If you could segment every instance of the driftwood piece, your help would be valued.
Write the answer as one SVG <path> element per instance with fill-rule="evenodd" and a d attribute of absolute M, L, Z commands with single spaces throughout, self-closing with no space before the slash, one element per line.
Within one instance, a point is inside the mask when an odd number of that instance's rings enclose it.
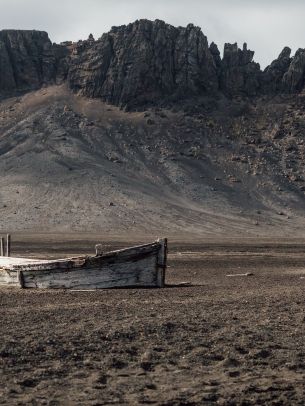
<path fill-rule="evenodd" d="M 230 277 L 244 277 L 253 276 L 254 274 L 250 272 L 249 273 L 245 273 L 233 274 L 228 274 L 225 276 Z"/>

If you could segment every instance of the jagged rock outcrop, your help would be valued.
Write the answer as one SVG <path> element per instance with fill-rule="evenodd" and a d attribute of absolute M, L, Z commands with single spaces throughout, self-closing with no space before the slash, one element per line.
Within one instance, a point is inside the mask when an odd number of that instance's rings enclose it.
<path fill-rule="evenodd" d="M 298 49 L 294 57 L 291 62 L 287 71 L 283 77 L 283 82 L 284 88 L 287 92 L 294 93 L 301 91 L 304 87 L 305 83 L 305 49 Z"/>
<path fill-rule="evenodd" d="M 261 75 L 260 64 L 253 62 L 254 52 L 247 49 L 247 44 L 245 43 L 242 50 L 238 48 L 237 43 L 233 44 L 226 43 L 224 47 L 224 55 L 221 62 L 220 81 L 220 88 L 227 96 L 241 95 L 254 96 L 258 93 L 260 85 L 260 77 Z"/>
<path fill-rule="evenodd" d="M 285 74 L 288 70 L 292 60 L 291 56 L 291 50 L 289 47 L 285 47 L 280 54 L 276 60 L 275 60 L 264 70 L 262 88 L 266 91 L 274 92 L 283 91 L 284 87 L 283 78 Z"/>
<path fill-rule="evenodd" d="M 0 33 L 0 90 L 1 94 L 11 93 L 17 91 L 24 91 L 38 88 L 45 84 L 51 83 L 55 80 L 56 72 L 56 60 L 51 42 L 46 32 L 36 31 L 2 30 Z"/>
<path fill-rule="evenodd" d="M 218 69 L 216 70 L 220 70 L 221 66 L 221 59 L 220 52 L 217 46 L 213 41 L 210 45 L 209 49 L 211 54 L 212 54 L 216 68 Z"/>
<path fill-rule="evenodd" d="M 90 98 L 98 98 L 115 105 L 130 109 L 142 109 L 150 105 L 168 106 L 186 102 L 191 107 L 202 105 L 197 96 L 218 99 L 222 94 L 229 98 L 240 97 L 250 97 L 302 92 L 305 85 L 305 49 L 299 49 L 292 59 L 290 48 L 285 47 L 277 59 L 262 72 L 259 64 L 253 61 L 254 52 L 247 49 L 247 43 L 240 50 L 237 44 L 225 44 L 223 59 L 214 41 L 210 45 L 200 28 L 190 24 L 186 27 L 175 27 L 160 21 L 139 20 L 131 24 L 113 28 L 96 41 L 91 33 L 86 41 L 68 42 L 52 44 L 46 32 L 34 31 L 8 30 L 0 31 L 0 98 L 39 88 L 44 85 L 67 83 L 74 92 Z"/>
<path fill-rule="evenodd" d="M 208 93 L 218 90 L 218 80 L 214 59 L 209 49 L 207 39 L 203 34 L 201 29 L 190 24 L 185 28 L 176 28 L 161 21 L 140 20 L 126 26 L 114 27 L 109 33 L 104 35 L 94 45 L 76 49 L 75 53 L 71 58 L 69 74 L 69 83 L 72 89 L 86 96 L 93 97 L 100 97 L 104 100 L 122 106 L 134 106 L 138 104 L 151 103 L 162 98 L 174 99 L 178 97 Z"/>

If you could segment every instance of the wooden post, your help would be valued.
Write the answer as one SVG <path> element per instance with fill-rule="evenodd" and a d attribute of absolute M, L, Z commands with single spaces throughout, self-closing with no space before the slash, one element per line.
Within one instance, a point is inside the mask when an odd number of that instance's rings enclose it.
<path fill-rule="evenodd" d="M 0 239 L 0 256 L 3 257 L 4 255 L 4 239 L 2 236 Z"/>
<path fill-rule="evenodd" d="M 103 248 L 102 244 L 97 244 L 96 246 L 95 244 L 96 256 L 101 256 L 103 253 Z"/>
<path fill-rule="evenodd" d="M 24 280 L 23 271 L 19 270 L 17 272 L 17 277 L 19 284 L 19 285 L 22 290 L 25 286 L 24 285 Z"/>
<path fill-rule="evenodd" d="M 158 242 L 161 245 L 158 256 L 158 263 L 157 265 L 159 269 L 158 270 L 158 286 L 160 287 L 164 287 L 165 285 L 165 275 L 167 264 L 168 241 L 167 238 L 163 238 L 165 239 L 159 239 Z"/>
<path fill-rule="evenodd" d="M 7 238 L 6 251 L 6 256 L 9 257 L 10 257 L 11 249 L 11 238 L 10 234 L 7 234 Z"/>

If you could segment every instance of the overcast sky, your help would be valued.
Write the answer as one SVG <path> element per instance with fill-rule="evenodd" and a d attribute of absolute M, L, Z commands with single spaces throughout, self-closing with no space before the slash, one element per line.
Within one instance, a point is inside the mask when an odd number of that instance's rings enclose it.
<path fill-rule="evenodd" d="M 0 0 L 1 9 L 0 18 L 0 28 L 30 29 L 46 30 L 53 42 L 84 39 L 92 32 L 97 39 L 114 25 L 126 24 L 140 18 L 161 19 L 171 24 L 185 26 L 190 22 L 201 27 L 210 42 L 215 41 L 222 52 L 224 42 L 237 42 L 241 47 L 243 42 L 247 42 L 249 48 L 255 51 L 255 60 L 264 67 L 277 57 L 284 46 L 290 46 L 294 52 L 299 47 L 305 48 L 305 0 L 156 0 Z"/>

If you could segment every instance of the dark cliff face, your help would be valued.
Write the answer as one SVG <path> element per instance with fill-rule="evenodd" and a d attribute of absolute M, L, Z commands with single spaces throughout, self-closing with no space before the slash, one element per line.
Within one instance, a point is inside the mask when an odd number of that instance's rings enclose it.
<path fill-rule="evenodd" d="M 88 40 L 75 43 L 67 42 L 60 45 L 52 44 L 46 32 L 5 30 L 0 31 L 0 97 L 39 88 L 44 85 L 67 82 L 73 91 L 86 97 L 99 98 L 113 104 L 131 109 L 145 106 L 149 104 L 173 104 L 193 97 L 225 95 L 227 97 L 253 97 L 259 95 L 272 95 L 284 93 L 300 93 L 305 87 L 305 49 L 299 49 L 294 57 L 290 57 L 291 51 L 287 46 L 275 60 L 263 72 L 258 64 L 253 61 L 254 52 L 247 49 L 246 43 L 242 50 L 235 44 L 225 44 L 223 59 L 216 44 L 209 44 L 201 29 L 190 24 L 186 27 L 174 27 L 161 21 L 140 20 L 126 26 L 115 27 L 96 41 L 91 35 Z"/>
<path fill-rule="evenodd" d="M 241 95 L 254 96 L 259 92 L 260 84 L 260 79 L 261 73 L 259 64 L 253 62 L 254 52 L 247 49 L 247 44 L 244 45 L 242 50 L 238 48 L 237 43 L 233 44 L 225 44 L 223 58 L 220 67 L 220 88 L 227 96 Z"/>
<path fill-rule="evenodd" d="M 291 62 L 287 71 L 283 77 L 283 81 L 284 89 L 289 92 L 292 93 L 300 92 L 304 88 L 305 82 L 305 49 L 298 49 L 294 57 Z"/>
<path fill-rule="evenodd" d="M 158 20 L 154 22 L 141 20 L 130 25 L 114 28 L 93 45 L 83 49 L 76 50 L 77 54 L 72 56 L 70 64 L 69 77 L 69 83 L 72 89 L 78 91 L 83 95 L 91 97 L 100 97 L 109 102 L 122 106 L 150 102 L 165 97 L 173 99 L 215 91 L 219 88 L 215 63 L 209 48 L 207 40 L 199 28 L 190 25 L 185 28 L 176 28 Z"/>
<path fill-rule="evenodd" d="M 291 56 L 291 50 L 289 47 L 285 47 L 280 54 L 277 59 L 272 62 L 264 71 L 263 78 L 263 86 L 262 86 L 265 91 L 276 92 L 280 92 L 284 91 L 284 84 L 283 79 L 284 75 L 288 70 L 292 60 Z"/>
<path fill-rule="evenodd" d="M 17 91 L 24 91 L 38 88 L 45 84 L 49 84 L 55 80 L 56 72 L 56 60 L 52 45 L 47 33 L 38 31 L 28 31 L 4 30 L 0 32 L 0 93 L 7 93 Z"/>

